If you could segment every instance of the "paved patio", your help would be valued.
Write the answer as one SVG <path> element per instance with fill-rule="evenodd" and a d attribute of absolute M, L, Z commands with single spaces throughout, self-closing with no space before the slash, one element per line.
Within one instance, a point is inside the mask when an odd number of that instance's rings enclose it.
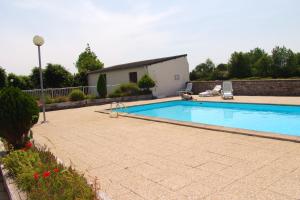
<path fill-rule="evenodd" d="M 201 199 L 221 200 L 260 199 L 300 199 L 300 144 L 296 143 L 227 133 L 180 126 L 124 117 L 112 118 L 108 115 L 95 112 L 109 107 L 109 105 L 98 106 L 58 111 L 46 113 L 50 123 L 36 125 L 33 129 L 35 138 L 39 143 L 47 145 L 60 159 L 85 173 L 90 180 L 95 176 L 99 178 L 102 189 L 113 199 L 127 200 L 142 199 L 163 199 L 167 200 L 182 199 L 196 200 Z M 247 101 L 265 103 L 281 103 L 300 104 L 300 97 L 236 97 L 234 101 Z M 177 98 L 135 102 L 125 104 L 129 105 L 169 100 Z M 204 100 L 220 100 L 220 96 L 206 99 Z"/>

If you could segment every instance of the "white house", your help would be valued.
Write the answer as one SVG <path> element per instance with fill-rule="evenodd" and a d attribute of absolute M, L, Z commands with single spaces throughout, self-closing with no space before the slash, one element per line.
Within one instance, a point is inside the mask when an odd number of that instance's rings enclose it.
<path fill-rule="evenodd" d="M 182 89 L 189 80 L 189 67 L 187 59 L 187 54 L 183 54 L 185 55 L 180 55 L 169 57 L 160 58 L 135 62 L 108 67 L 98 70 L 92 71 L 88 73 L 88 82 L 89 86 L 96 86 L 100 74 L 105 74 L 106 76 L 107 90 L 109 94 L 122 83 L 128 83 L 130 82 L 137 83 L 140 78 L 145 74 L 147 74 L 155 81 L 156 85 L 152 90 L 153 91 L 153 95 L 159 98 L 169 96 L 174 96 L 178 90 Z"/>

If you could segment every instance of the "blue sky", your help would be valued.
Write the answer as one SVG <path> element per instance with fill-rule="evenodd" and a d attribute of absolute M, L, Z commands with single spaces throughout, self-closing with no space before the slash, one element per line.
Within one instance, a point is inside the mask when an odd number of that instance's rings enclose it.
<path fill-rule="evenodd" d="M 300 52 L 300 0 L 209 0 L 121 0 L 50 0 L 0 0 L 0 66 L 4 67 L 7 72 L 13 72 L 19 74 L 29 74 L 32 67 L 37 65 L 37 49 L 32 43 L 33 36 L 37 34 L 42 35 L 45 39 L 45 44 L 42 48 L 42 60 L 44 65 L 49 62 L 61 64 L 72 72 L 76 72 L 75 63 L 80 52 L 84 50 L 86 43 L 90 43 L 92 49 L 106 66 L 135 61 L 187 53 L 191 71 L 199 63 L 203 62 L 210 57 L 216 64 L 227 61 L 233 51 L 247 51 L 256 47 L 264 48 L 269 53 L 275 45 L 284 45 L 294 51 Z"/>

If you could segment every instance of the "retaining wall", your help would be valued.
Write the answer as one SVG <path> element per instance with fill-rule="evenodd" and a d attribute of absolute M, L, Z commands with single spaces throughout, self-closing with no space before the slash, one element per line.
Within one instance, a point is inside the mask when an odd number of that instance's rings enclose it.
<path fill-rule="evenodd" d="M 257 96 L 300 96 L 300 79 L 272 79 L 268 80 L 232 80 L 233 85 L 234 95 Z M 196 94 L 207 90 L 212 89 L 218 84 L 222 85 L 222 81 L 192 81 L 193 85 L 193 92 Z"/>

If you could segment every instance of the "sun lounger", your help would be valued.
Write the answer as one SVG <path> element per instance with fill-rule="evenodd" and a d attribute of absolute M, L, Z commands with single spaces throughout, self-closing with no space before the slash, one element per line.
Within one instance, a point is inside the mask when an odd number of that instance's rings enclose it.
<path fill-rule="evenodd" d="M 232 82 L 230 81 L 224 81 L 223 84 L 221 94 L 222 94 L 222 98 L 225 99 L 233 99 L 233 91 Z"/>
<path fill-rule="evenodd" d="M 209 97 L 213 96 L 220 95 L 220 93 L 222 86 L 220 85 L 216 85 L 213 90 L 207 90 L 204 92 L 199 93 L 199 96 L 202 97 Z"/>

